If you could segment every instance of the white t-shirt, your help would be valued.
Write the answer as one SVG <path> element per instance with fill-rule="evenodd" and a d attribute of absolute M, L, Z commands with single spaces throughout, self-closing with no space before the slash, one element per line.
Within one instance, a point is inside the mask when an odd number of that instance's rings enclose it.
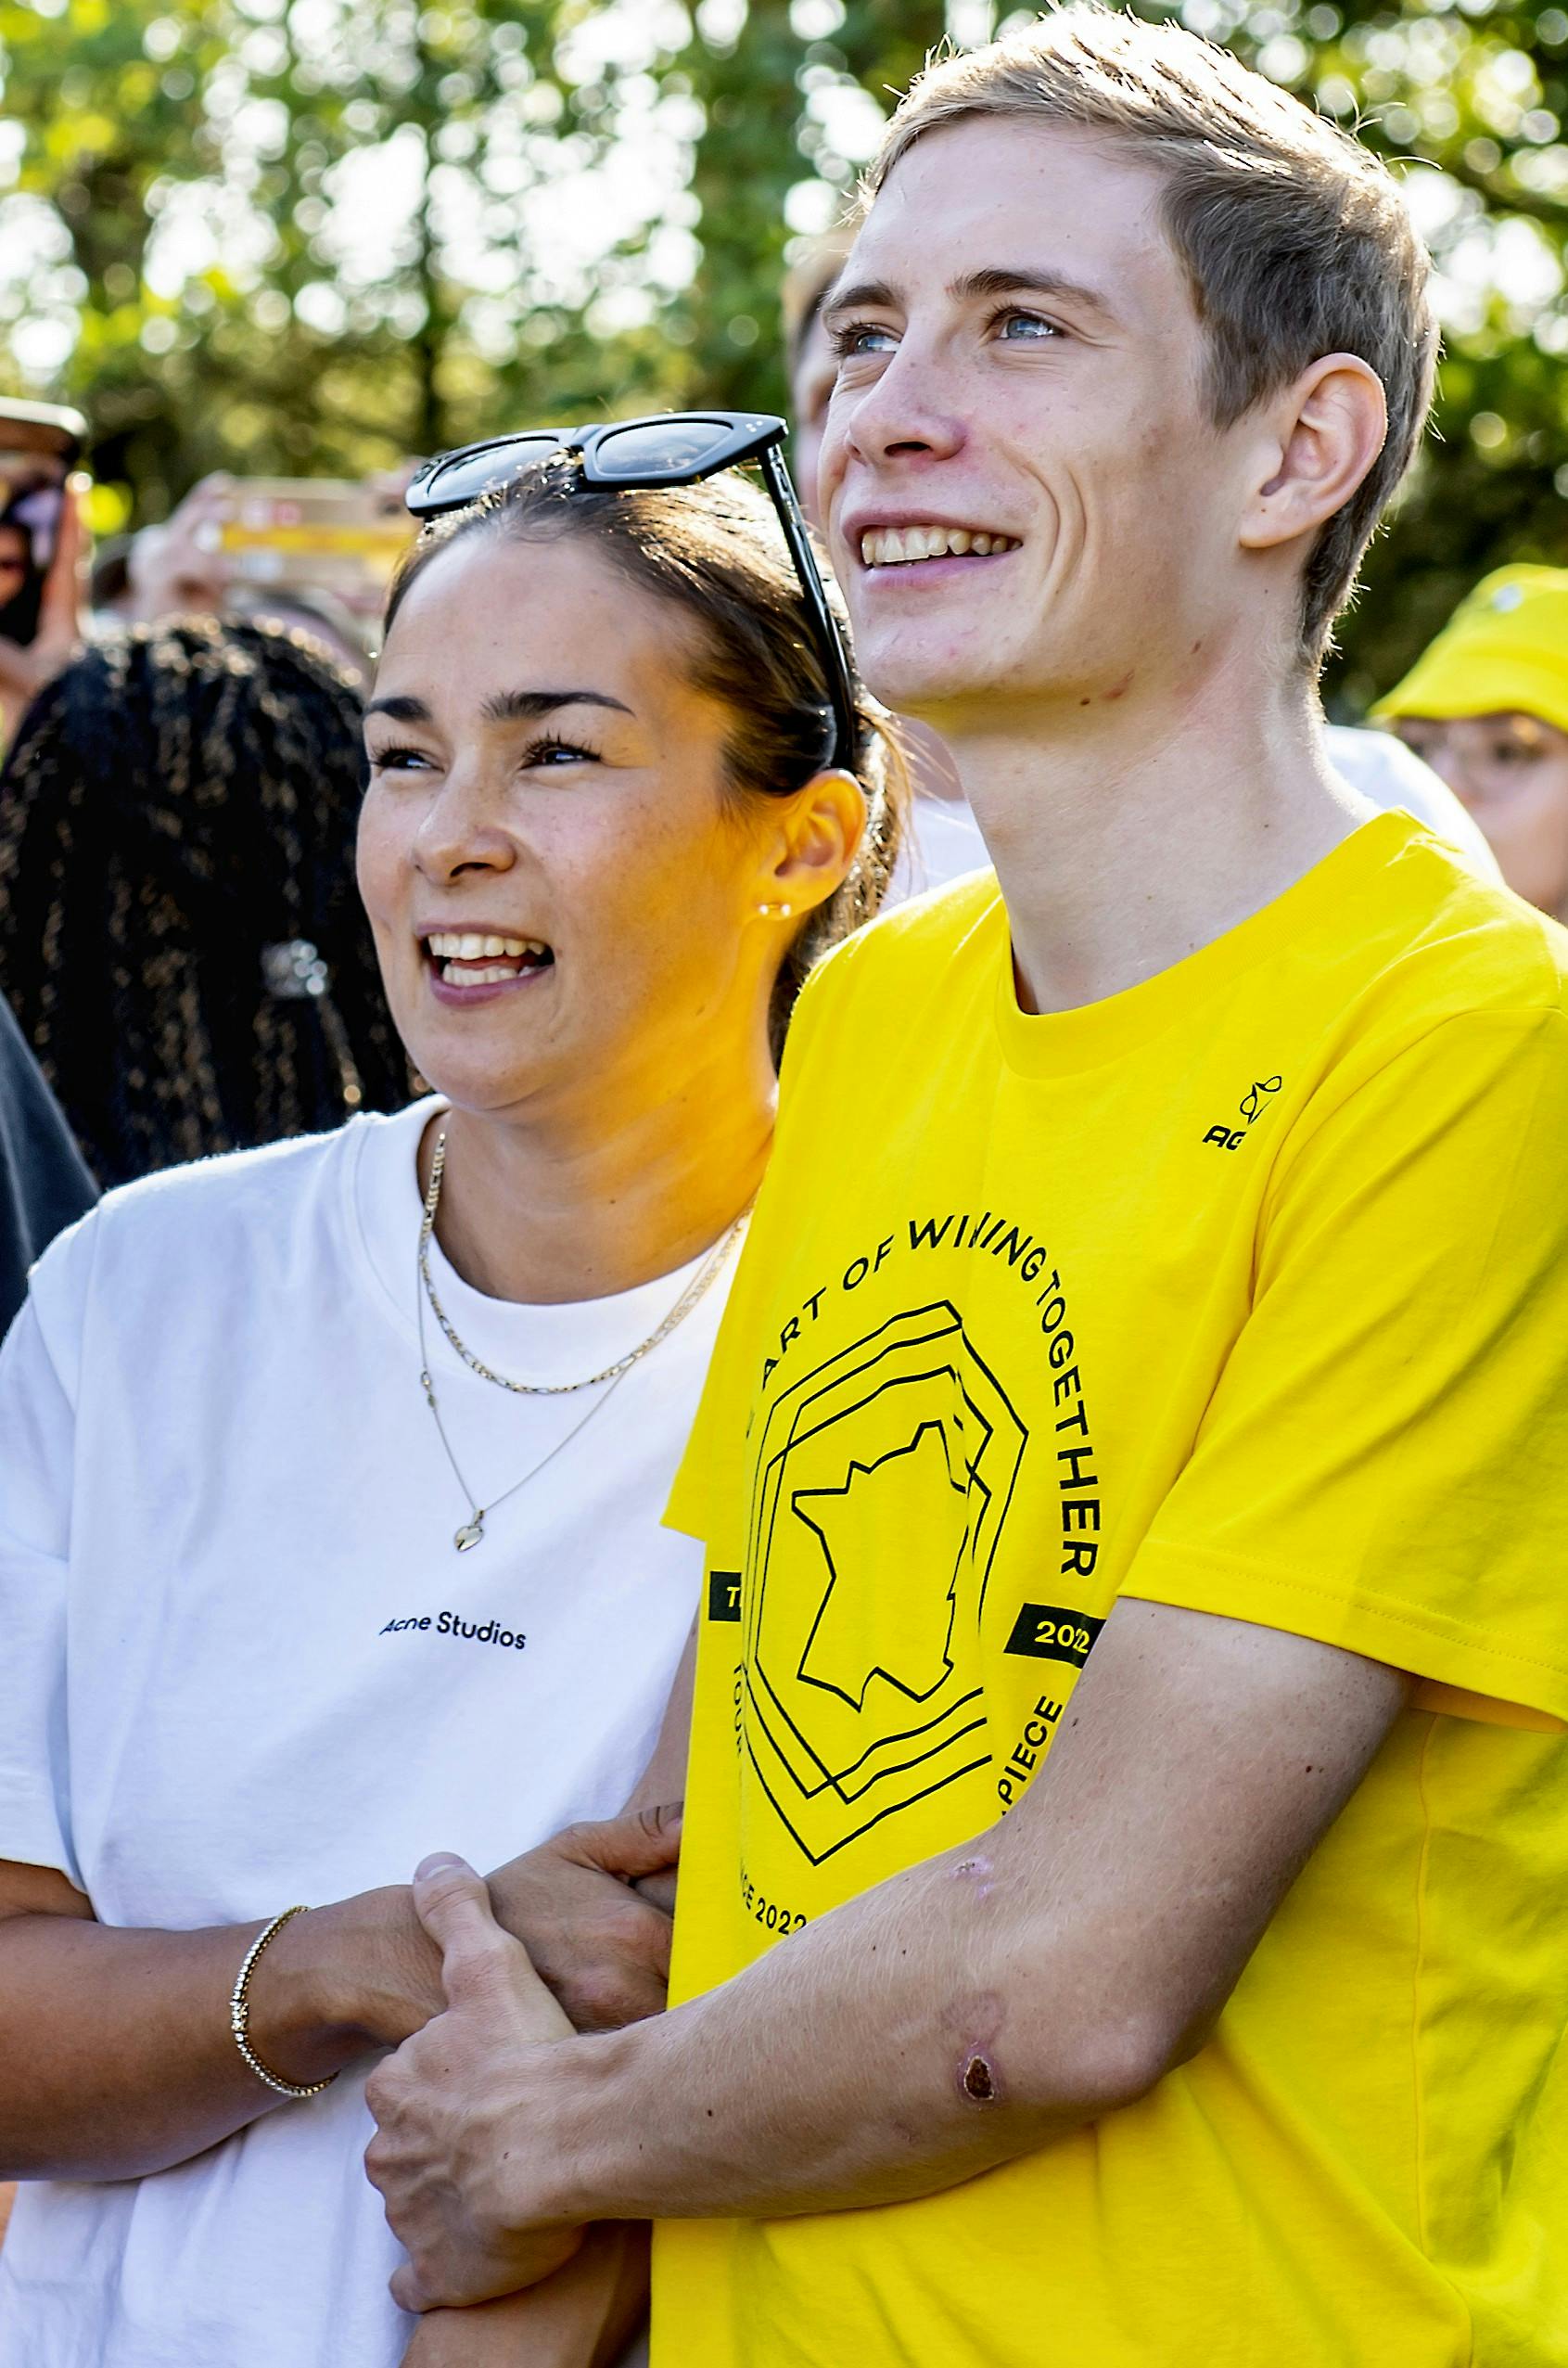
<path fill-rule="evenodd" d="M 1330 761 L 1340 776 L 1382 809 L 1409 813 L 1456 850 L 1475 877 L 1500 885 L 1502 874 L 1487 840 L 1453 790 L 1417 753 L 1395 736 L 1378 729 L 1329 725 L 1325 735 Z"/>
<path fill-rule="evenodd" d="M 948 798 L 917 789 L 911 802 L 905 834 L 885 903 L 885 910 L 989 865 L 990 859 L 971 806 L 963 797 Z"/>
<path fill-rule="evenodd" d="M 415 1318 L 418 1140 L 429 1103 L 392 1118 L 358 1118 L 338 1133 L 172 1171 L 113 1194 L 46 1253 L 0 1360 L 0 1857 L 63 1869 L 108 1925 L 185 1928 L 249 1920 L 407 1878 L 427 1850 L 451 1847 L 487 1870 L 577 1819 L 614 1813 L 645 1765 L 696 1602 L 700 1552 L 659 1521 L 722 1312 L 728 1272 L 543 1472 L 490 1515 L 481 1544 L 459 1556 L 452 1541 L 466 1512 L 421 1391 Z M 361 2073 L 347 2073 L 319 2099 L 286 2106 L 188 2164 L 136 2182 L 24 2186 L 0 2260 L 2 2368 L 397 2368 L 413 2326 L 386 2293 L 399 2255 L 360 2161 L 371 2132 Z M 695 1267 L 604 1301 L 529 1308 L 482 1299 L 431 1248 L 437 1288 L 461 1336 L 493 1368 L 529 1381 L 572 1380 L 614 1361 L 657 1326 Z M 440 1405 L 459 1462 L 487 1502 L 543 1455 L 584 1413 L 590 1394 L 520 1399 L 472 1376 L 427 1323 Z"/>

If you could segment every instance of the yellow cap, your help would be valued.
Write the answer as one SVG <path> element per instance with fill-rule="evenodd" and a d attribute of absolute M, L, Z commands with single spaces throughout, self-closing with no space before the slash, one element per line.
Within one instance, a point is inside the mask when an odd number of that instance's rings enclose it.
<path fill-rule="evenodd" d="M 1396 688 L 1370 710 L 1378 721 L 1419 716 L 1444 719 L 1510 712 L 1530 713 L 1568 732 L 1568 570 L 1520 564 L 1496 571 L 1479 583 Z"/>

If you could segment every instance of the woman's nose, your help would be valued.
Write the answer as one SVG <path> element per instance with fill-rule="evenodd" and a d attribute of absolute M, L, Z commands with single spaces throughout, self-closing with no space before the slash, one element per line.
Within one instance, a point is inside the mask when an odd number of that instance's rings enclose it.
<path fill-rule="evenodd" d="M 495 788 L 479 767 L 458 763 L 448 772 L 440 793 L 426 812 L 414 839 L 414 853 L 417 867 L 429 878 L 446 881 L 469 869 L 501 872 L 509 869 L 517 858 L 513 837 L 501 817 Z"/>

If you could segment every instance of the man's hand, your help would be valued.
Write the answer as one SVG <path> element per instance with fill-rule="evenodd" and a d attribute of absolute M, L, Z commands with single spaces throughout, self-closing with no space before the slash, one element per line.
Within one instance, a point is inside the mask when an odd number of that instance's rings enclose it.
<path fill-rule="evenodd" d="M 571 2023 L 535 1973 L 526 1950 L 497 1925 L 482 1880 L 460 1858 L 440 1856 L 426 1860 L 414 1877 L 414 1897 L 421 1923 L 440 1950 L 447 2007 L 372 2075 L 366 2097 L 379 2128 L 366 2156 L 366 2173 L 383 2195 L 389 2222 L 411 2257 L 390 2283 L 394 2298 L 410 2310 L 474 2303 L 532 2285 L 561 2266 L 581 2243 L 581 2230 L 551 2225 L 520 2233 L 507 2226 L 504 2177 L 508 2156 L 532 2137 L 516 2114 L 516 2077 L 542 2047 L 572 2036 Z"/>
<path fill-rule="evenodd" d="M 593 1823 L 580 1823 L 491 1874 L 488 1884 L 496 1917 L 505 1930 L 525 1942 L 532 1966 L 580 2031 L 614 2029 L 665 2009 L 671 1931 L 669 1913 L 631 1887 L 641 1879 L 668 1877 L 679 1856 L 682 1813 L 679 1805 L 653 1808 Z"/>

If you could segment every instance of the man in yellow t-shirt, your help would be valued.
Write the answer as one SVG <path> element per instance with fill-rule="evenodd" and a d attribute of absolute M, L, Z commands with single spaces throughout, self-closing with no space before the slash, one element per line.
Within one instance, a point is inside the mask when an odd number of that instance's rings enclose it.
<path fill-rule="evenodd" d="M 925 76 L 894 121 L 858 244 L 826 311 L 841 360 L 823 454 L 824 510 L 869 679 L 954 747 L 997 871 L 892 915 L 823 965 L 793 1024 L 776 1147 L 671 1515 L 708 1542 L 671 2014 L 616 2035 L 559 2040 L 528 1964 L 461 1870 L 419 1888 L 453 2004 L 373 2080 L 375 2175 L 410 2253 L 403 2298 L 463 2302 L 548 2271 L 584 2219 L 655 2217 L 654 2368 L 1541 2368 L 1568 2361 L 1568 1073 L 1562 935 L 1403 816 L 1366 814 L 1324 762 L 1311 683 L 1329 625 L 1424 419 L 1434 340 L 1421 258 L 1395 185 L 1339 133 L 1178 29 L 1072 8 Z"/>

